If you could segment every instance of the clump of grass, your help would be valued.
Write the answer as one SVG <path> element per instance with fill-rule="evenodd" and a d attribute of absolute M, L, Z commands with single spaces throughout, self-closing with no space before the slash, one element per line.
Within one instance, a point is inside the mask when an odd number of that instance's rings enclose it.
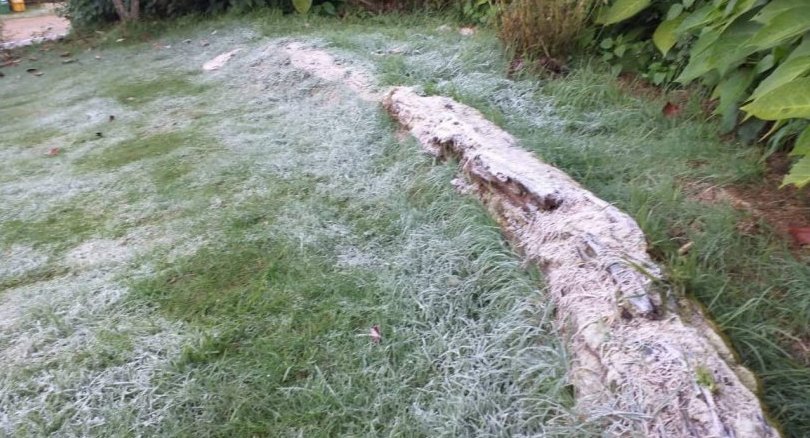
<path fill-rule="evenodd" d="M 156 187 L 163 191 L 168 192 L 185 176 L 193 171 L 193 165 L 187 161 L 183 160 L 170 159 L 158 161 L 151 170 L 152 179 Z"/>
<path fill-rule="evenodd" d="M 526 55 L 537 58 L 542 57 L 565 62 L 574 47 L 575 48 L 585 29 L 595 4 L 594 0 L 514 0 L 502 3 L 502 11 L 499 22 L 499 35 L 509 49 L 518 55 Z"/>
<path fill-rule="evenodd" d="M 87 171 L 115 169 L 138 161 L 162 156 L 180 148 L 197 145 L 204 145 L 204 138 L 190 131 L 171 131 L 156 133 L 117 143 L 104 149 L 100 152 L 86 155 L 79 162 L 79 168 Z M 172 178 L 182 176 L 176 171 L 183 170 L 181 166 L 170 172 L 171 166 L 157 172 L 154 179 L 159 182 L 169 182 Z"/>
<path fill-rule="evenodd" d="M 80 242 L 90 236 L 101 231 L 107 219 L 107 214 L 70 203 L 51 210 L 44 218 L 37 220 L 11 220 L 0 223 L 0 242 L 6 246 L 13 244 L 26 244 L 36 247 L 47 245 L 58 249 L 63 249 Z"/>
<path fill-rule="evenodd" d="M 126 79 L 122 79 L 118 82 L 112 83 L 106 86 L 105 93 L 114 98 L 120 103 L 128 105 L 142 105 L 159 97 L 184 96 L 192 96 L 204 93 L 209 88 L 206 85 L 194 82 L 185 76 L 170 75 L 166 75 L 155 79 L 143 81 L 131 81 Z"/>
<path fill-rule="evenodd" d="M 11 276 L 7 276 L 0 278 L 0 296 L 4 290 L 8 290 L 26 285 L 50 280 L 68 273 L 69 269 L 65 267 L 51 264 L 50 264 L 30 270 L 21 275 Z"/>
<path fill-rule="evenodd" d="M 41 129 L 40 130 L 30 131 L 26 130 L 21 132 L 16 136 L 11 136 L 5 139 L 3 143 L 8 143 L 23 148 L 38 145 L 44 143 L 60 134 L 56 129 Z"/>

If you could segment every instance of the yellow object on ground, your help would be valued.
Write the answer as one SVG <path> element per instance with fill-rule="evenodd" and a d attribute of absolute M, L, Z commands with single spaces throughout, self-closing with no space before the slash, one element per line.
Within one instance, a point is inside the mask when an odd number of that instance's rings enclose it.
<path fill-rule="evenodd" d="M 24 12 L 26 9 L 24 0 L 10 0 L 10 2 L 11 10 L 15 12 Z"/>

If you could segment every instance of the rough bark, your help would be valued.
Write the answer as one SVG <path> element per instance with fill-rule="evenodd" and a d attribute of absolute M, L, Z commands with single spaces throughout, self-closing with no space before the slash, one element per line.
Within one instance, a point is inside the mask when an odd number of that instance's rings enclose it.
<path fill-rule="evenodd" d="M 130 19 L 133 21 L 138 21 L 140 16 L 140 0 L 131 0 L 130 9 Z"/>
<path fill-rule="evenodd" d="M 517 248 L 544 270 L 548 291 L 556 307 L 558 323 L 574 360 L 569 377 L 575 388 L 578 409 L 591 420 L 604 418 L 607 434 L 671 437 L 775 437 L 780 434 L 770 425 L 756 396 L 756 379 L 737 359 L 699 307 L 685 298 L 672 295 L 659 267 L 648 257 L 645 236 L 632 218 L 580 186 L 566 174 L 518 147 L 516 140 L 470 108 L 444 97 L 422 97 L 409 88 L 394 88 L 383 101 L 388 111 L 418 139 L 426 151 L 437 157 L 453 157 L 459 161 L 461 170 L 476 195 L 484 202 Z"/>
<path fill-rule="evenodd" d="M 131 0 L 128 9 L 122 0 L 112 0 L 114 8 L 121 22 L 137 21 L 139 20 L 140 12 L 140 0 Z"/>
<path fill-rule="evenodd" d="M 112 0 L 116 12 L 119 17 L 120 21 L 125 22 L 129 21 L 129 13 L 127 9 L 123 3 L 123 0 Z"/>

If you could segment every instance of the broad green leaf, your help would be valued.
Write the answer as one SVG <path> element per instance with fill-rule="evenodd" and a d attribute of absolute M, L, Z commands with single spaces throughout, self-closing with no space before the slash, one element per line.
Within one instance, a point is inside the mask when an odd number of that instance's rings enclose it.
<path fill-rule="evenodd" d="M 773 68 L 775 64 L 775 58 L 772 53 L 768 54 L 758 61 L 755 67 L 755 74 L 761 74 Z"/>
<path fill-rule="evenodd" d="M 594 23 L 597 24 L 601 24 L 605 21 L 607 13 L 609 9 L 608 5 L 604 4 L 600 5 L 602 6 L 598 6 L 594 14 Z"/>
<path fill-rule="evenodd" d="M 783 187 L 790 184 L 793 184 L 800 188 L 810 183 L 810 155 L 806 155 L 793 165 L 789 173 L 784 178 L 782 184 Z"/>
<path fill-rule="evenodd" d="M 751 145 L 757 141 L 760 133 L 767 123 L 766 121 L 754 118 L 750 118 L 740 123 L 737 128 L 735 134 L 742 144 Z"/>
<path fill-rule="evenodd" d="M 788 57 L 788 59 L 791 57 L 810 56 L 810 33 L 805 35 L 802 41 L 791 53 Z"/>
<path fill-rule="evenodd" d="M 754 100 L 787 83 L 810 72 L 810 56 L 804 56 L 785 61 L 764 80 L 759 85 L 752 94 L 751 99 Z"/>
<path fill-rule="evenodd" d="M 734 10 L 738 3 L 738 0 L 729 0 L 725 7 L 724 11 L 723 16 L 726 17 L 730 16 L 734 11 Z"/>
<path fill-rule="evenodd" d="M 312 6 L 312 0 L 292 0 L 292 3 L 296 11 L 301 14 L 307 14 Z"/>
<path fill-rule="evenodd" d="M 810 118 L 810 78 L 798 78 L 767 93 L 750 103 L 741 108 L 749 114 L 764 120 L 776 120 L 794 118 Z"/>
<path fill-rule="evenodd" d="M 748 56 L 756 51 L 756 49 L 739 43 L 745 41 L 758 32 L 762 25 L 758 23 L 747 20 L 738 20 L 722 32 L 716 41 L 711 45 L 710 49 L 711 53 L 707 59 L 710 69 L 717 69 L 721 76 L 725 76 L 727 73 L 736 68 L 745 61 Z"/>
<path fill-rule="evenodd" d="M 649 6 L 652 0 L 616 0 L 597 20 L 597 24 L 608 25 L 618 23 L 634 16 Z"/>
<path fill-rule="evenodd" d="M 682 13 L 684 9 L 683 5 L 679 3 L 674 3 L 669 9 L 666 16 L 666 20 L 670 21 L 675 19 L 679 17 Z"/>
<path fill-rule="evenodd" d="M 718 29 L 706 28 L 700 35 L 695 43 L 694 43 L 690 52 L 690 55 L 697 54 L 708 53 L 713 46 L 716 40 L 720 37 L 721 33 Z"/>
<path fill-rule="evenodd" d="M 805 6 L 792 9 L 773 18 L 748 40 L 746 44 L 756 48 L 756 50 L 762 50 L 770 48 L 797 37 L 810 30 L 810 4 Z"/>
<path fill-rule="evenodd" d="M 799 136 L 796 141 L 793 149 L 789 155 L 796 156 L 810 155 L 810 125 L 804 129 L 804 130 Z"/>
<path fill-rule="evenodd" d="M 676 43 L 678 38 L 675 31 L 684 19 L 683 14 L 673 20 L 664 21 L 657 27 L 652 37 L 652 39 L 655 45 L 661 52 L 665 56 L 668 52 Z"/>
<path fill-rule="evenodd" d="M 711 54 L 710 46 L 718 39 L 720 35 L 719 31 L 710 29 L 704 32 L 698 39 L 693 46 L 690 52 L 689 62 L 680 75 L 675 81 L 682 83 L 687 83 L 707 73 L 713 69 L 709 62 L 709 57 Z"/>
<path fill-rule="evenodd" d="M 750 99 L 754 100 L 778 87 L 787 83 L 810 72 L 810 38 L 806 37 L 802 43 L 794 49 L 791 53 L 768 77 L 761 81 L 753 93 Z"/>
<path fill-rule="evenodd" d="M 687 15 L 684 20 L 675 32 L 678 35 L 685 33 L 698 28 L 702 28 L 706 24 L 715 20 L 721 18 L 721 14 L 711 5 L 707 5 Z"/>
<path fill-rule="evenodd" d="M 807 0 L 773 0 L 760 10 L 753 20 L 761 23 L 768 24 L 771 20 L 785 12 L 795 8 L 799 8 L 808 4 Z"/>
<path fill-rule="evenodd" d="M 719 103 L 714 113 L 721 117 L 721 129 L 722 133 L 727 133 L 732 131 L 737 124 L 738 106 L 743 100 L 745 93 L 755 77 L 753 70 L 749 68 L 745 68 L 734 71 L 731 75 L 720 82 L 714 90 L 712 97 L 719 98 Z"/>
<path fill-rule="evenodd" d="M 727 6 L 725 17 L 725 24 L 722 26 L 723 30 L 727 28 L 739 18 L 754 8 L 757 4 L 759 0 L 742 0 L 732 3 L 731 1 Z"/>
<path fill-rule="evenodd" d="M 746 57 L 756 50 L 751 47 L 739 43 L 748 39 L 762 26 L 758 23 L 745 20 L 738 20 L 725 30 L 711 29 L 703 33 L 695 43 L 690 53 L 690 59 L 686 67 L 676 81 L 683 83 L 689 82 L 708 73 L 713 70 L 717 70 L 721 77 L 736 68 L 745 61 Z"/>

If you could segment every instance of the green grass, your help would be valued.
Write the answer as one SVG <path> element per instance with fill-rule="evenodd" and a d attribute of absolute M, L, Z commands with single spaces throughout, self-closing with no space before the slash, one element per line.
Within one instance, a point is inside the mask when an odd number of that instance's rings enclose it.
<path fill-rule="evenodd" d="M 199 95 L 205 92 L 209 88 L 202 84 L 195 82 L 184 76 L 163 75 L 156 79 L 142 80 L 122 79 L 114 83 L 107 85 L 104 91 L 107 95 L 112 97 L 122 104 L 131 105 L 142 105 L 163 96 L 168 98 L 182 96 L 182 97 Z"/>
<path fill-rule="evenodd" d="M 23 269 L 0 278 L 5 304 L 21 316 L 0 327 L 0 364 L 11 371 L 0 376 L 0 402 L 10 413 L 0 431 L 21 435 L 308 436 L 502 436 L 506 435 L 597 436 L 600 425 L 576 417 L 565 377 L 567 357 L 551 324 L 553 309 L 545 302 L 537 272 L 525 271 L 477 204 L 451 190 L 452 165 L 434 166 L 412 141 L 396 142 L 394 126 L 379 109 L 342 91 L 327 106 L 320 93 L 332 86 L 285 66 L 282 53 L 266 49 L 267 36 L 311 38 L 348 62 L 370 68 L 384 84 L 410 84 L 469 103 L 521 139 L 523 144 L 634 216 L 648 235 L 653 255 L 666 266 L 676 287 L 703 303 L 764 385 L 764 401 L 790 437 L 810 435 L 810 370 L 792 348 L 793 340 L 809 338 L 810 272 L 765 225 L 758 236 L 741 235 L 735 228 L 746 216 L 725 205 L 704 205 L 686 196 L 684 181 L 723 183 L 758 180 L 764 170 L 755 149 L 716 140 L 714 126 L 687 110 L 688 117 L 672 121 L 660 115 L 661 102 L 629 98 L 598 66 L 581 65 L 568 77 L 553 81 L 505 79 L 507 60 L 492 33 L 483 29 L 470 38 L 438 30 L 443 17 L 394 16 L 340 20 L 261 13 L 248 17 L 195 18 L 109 30 L 85 56 L 81 41 L 63 47 L 87 58 L 63 67 L 56 51 L 39 59 L 47 74 L 39 78 L 25 76 L 0 90 L 0 116 L 16 124 L 0 126 L 0 151 L 17 172 L 1 181 L 0 229 L 5 241 L 29 245 L 54 259 L 42 266 L 14 259 Z M 99 236 L 121 240 L 137 254 L 128 262 L 79 269 L 67 266 L 61 258 L 65 250 Z M 55 132 L 74 140 L 94 131 L 111 113 L 119 116 L 100 140 L 68 144 L 62 157 L 40 161 L 35 175 L 25 170 L 32 159 L 7 146 L 32 146 Z M 202 63 L 239 45 L 246 51 L 218 73 L 199 74 Z M 31 353 L 13 364 L 2 362 L 25 340 Z M 383 328 L 383 343 L 374 345 L 366 335 L 373 323 Z M 696 242 L 688 256 L 676 255 L 686 241 Z"/>
<path fill-rule="evenodd" d="M 544 298 L 537 272 L 525 270 L 475 200 L 460 198 L 449 184 L 456 170 L 423 157 L 414 141 L 398 142 L 394 125 L 378 106 L 285 65 L 282 51 L 265 50 L 267 41 L 259 36 L 280 18 L 268 15 L 249 24 L 234 17 L 200 22 L 158 36 L 169 49 L 152 50 L 154 41 L 111 43 L 85 60 L 104 66 L 61 77 L 55 67 L 39 83 L 20 79 L 18 92 L 35 97 L 48 88 L 52 99 L 69 106 L 46 117 L 22 119 L 16 130 L 30 132 L 45 126 L 63 130 L 67 144 L 59 158 L 42 160 L 37 176 L 21 168 L 0 193 L 12 208 L 0 210 L 0 224 L 43 221 L 41 207 L 73 203 L 105 214 L 104 224 L 89 222 L 64 244 L 65 250 L 100 237 L 98 253 L 79 266 L 44 244 L 15 250 L 13 271 L 0 273 L 5 299 L 14 316 L 0 326 L 0 352 L 33 351 L 12 366 L 7 354 L 0 359 L 11 371 L 0 375 L 0 402 L 10 414 L 0 420 L 0 431 L 24 435 L 274 436 L 397 435 L 414 436 L 593 435 L 598 425 L 575 417 L 572 393 L 565 380 L 568 361 L 550 320 L 553 310 Z M 235 46 L 244 46 L 246 52 L 217 73 L 192 75 L 205 61 Z M 193 87 L 171 82 L 165 94 L 149 79 L 160 76 L 185 78 Z M 302 17 L 272 31 L 308 33 Z M 327 34 L 338 36 L 339 21 L 317 18 Z M 383 343 L 373 344 L 366 334 L 375 323 L 383 329 Z M 94 95 L 93 83 L 117 84 Z M 14 163 L 35 159 L 7 153 Z M 203 37 L 212 43 L 203 51 L 197 45 Z M 93 193 L 93 202 L 80 203 L 85 193 Z M 130 93 L 142 93 L 142 100 L 126 100 Z M 31 104 L 22 104 L 13 111 L 31 111 Z M 40 249 L 49 262 L 37 264 Z M 0 89 L 0 99 L 16 94 Z M 359 21 L 345 29 L 362 30 Z M 406 35 L 404 26 L 390 32 Z M 90 93 L 92 102 L 76 98 Z"/>
<path fill-rule="evenodd" d="M 290 242 L 268 240 L 205 248 L 190 258 L 172 266 L 167 274 L 134 286 L 134 291 L 172 315 L 198 324 L 206 329 L 198 343 L 186 346 L 174 365 L 181 371 L 217 368 L 215 379 L 208 376 L 200 392 L 217 395 L 212 401 L 197 400 L 206 422 L 197 426 L 186 410 L 176 412 L 175 421 L 186 423 L 193 435 L 266 434 L 271 431 L 301 430 L 326 436 L 364 426 L 360 418 L 341 411 L 342 403 L 350 402 L 359 413 L 367 401 L 352 400 L 352 394 L 343 393 L 344 402 L 335 394 L 309 390 L 285 391 L 285 387 L 299 383 L 308 386 L 327 376 L 343 379 L 354 374 L 352 385 L 372 386 L 373 380 L 359 372 L 364 367 L 357 350 L 368 353 L 368 340 L 356 336 L 368 330 L 370 321 L 380 321 L 375 291 L 362 272 L 343 272 L 317 254 L 317 248 L 298 248 Z M 347 388 L 358 398 L 369 396 L 354 388 Z"/>
<path fill-rule="evenodd" d="M 417 84 L 432 92 L 452 96 L 483 111 L 491 119 L 521 139 L 523 145 L 564 170 L 600 196 L 633 215 L 647 234 L 651 252 L 667 269 L 675 287 L 704 304 L 746 364 L 758 375 L 763 385 L 763 399 L 772 415 L 782 424 L 788 436 L 806 436 L 810 431 L 810 394 L 803 389 L 810 387 L 810 365 L 796 343 L 810 338 L 810 272 L 806 259 L 796 258 L 783 239 L 760 222 L 760 232 L 752 236 L 738 232 L 739 225 L 753 219 L 725 204 L 706 205 L 688 196 L 688 183 L 700 182 L 712 184 L 755 183 L 764 173 L 764 165 L 756 148 L 718 140 L 715 125 L 702 119 L 695 98 L 688 106 L 685 117 L 673 120 L 662 116 L 663 100 L 646 100 L 629 96 L 608 74 L 585 62 L 564 79 L 540 81 L 529 78 L 515 82 L 502 82 L 506 64 L 499 51 L 492 50 L 488 39 L 458 48 L 421 48 L 423 55 L 380 63 L 387 82 Z M 695 242 L 692 251 L 684 257 L 676 251 L 687 242 Z M 450 55 L 460 60 L 457 64 L 443 61 Z"/>
<path fill-rule="evenodd" d="M 168 157 L 155 163 L 150 171 L 150 175 L 154 185 L 160 193 L 170 197 L 181 196 L 188 196 L 188 190 L 185 190 L 184 178 L 193 172 L 194 168 L 193 164 L 187 161 L 187 158 Z"/>
<path fill-rule="evenodd" d="M 123 141 L 106 148 L 97 153 L 89 155 L 79 163 L 79 168 L 86 170 L 106 170 L 118 168 L 139 161 L 163 156 L 169 154 L 173 151 L 184 147 L 195 146 L 205 147 L 209 146 L 204 138 L 191 132 L 177 131 L 158 133 L 142 135 L 134 139 Z M 165 163 L 155 170 L 154 177 L 157 184 L 169 183 L 185 174 L 183 164 Z"/>
<path fill-rule="evenodd" d="M 47 144 L 47 141 L 59 135 L 59 131 L 51 129 L 43 129 L 45 130 L 29 131 L 23 131 L 18 137 L 6 140 L 17 144 L 21 146 L 29 146 Z"/>
<path fill-rule="evenodd" d="M 103 228 L 107 218 L 105 214 L 96 210 L 81 206 L 77 201 L 76 205 L 69 204 L 57 207 L 48 212 L 44 218 L 35 221 L 19 220 L 11 220 L 0 223 L 0 241 L 5 246 L 16 244 L 29 244 L 36 247 L 46 245 L 62 250 L 78 243 L 97 233 Z"/>

